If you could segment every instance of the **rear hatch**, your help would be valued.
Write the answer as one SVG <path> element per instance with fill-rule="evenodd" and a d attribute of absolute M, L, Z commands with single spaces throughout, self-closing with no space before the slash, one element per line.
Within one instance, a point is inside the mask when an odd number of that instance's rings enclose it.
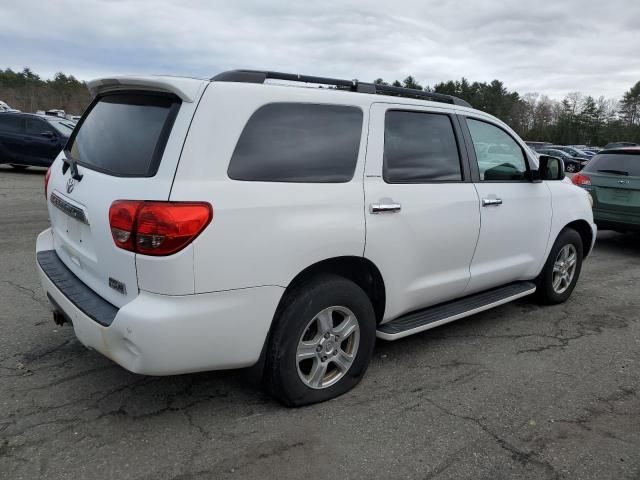
<path fill-rule="evenodd" d="M 143 81 L 138 80 L 133 90 L 120 82 L 117 88 L 96 89 L 97 95 L 78 125 L 64 150 L 51 168 L 51 175 L 48 186 L 48 205 L 55 249 L 59 257 L 71 271 L 93 290 L 115 306 L 120 307 L 138 295 L 138 288 L 135 253 L 116 247 L 113 240 L 109 223 L 109 208 L 115 200 L 168 200 L 180 153 L 195 106 L 194 98 L 202 93 L 204 82 L 194 80 L 192 96 L 185 95 L 183 91 L 159 91 L 157 79 L 153 87 L 146 91 Z M 77 167 L 78 175 L 73 179 L 74 163 Z"/>
<path fill-rule="evenodd" d="M 597 154 L 582 172 L 590 179 L 591 183 L 590 191 L 594 200 L 594 210 L 608 212 L 623 221 L 627 220 L 631 223 L 636 223 L 639 219 L 634 219 L 635 216 L 640 216 L 640 150 L 633 152 L 628 150 L 614 153 Z"/>

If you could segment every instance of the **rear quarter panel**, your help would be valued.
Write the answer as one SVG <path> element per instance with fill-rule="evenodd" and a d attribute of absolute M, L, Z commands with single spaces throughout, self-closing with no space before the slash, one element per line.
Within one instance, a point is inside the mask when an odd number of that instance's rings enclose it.
<path fill-rule="evenodd" d="M 209 201 L 215 210 L 212 223 L 194 242 L 195 292 L 200 293 L 267 285 L 287 286 L 298 273 L 308 266 L 327 258 L 349 255 L 363 256 L 365 238 L 363 177 L 369 102 L 362 96 L 342 92 L 297 88 L 220 82 L 210 84 L 199 105 L 187 138 L 171 193 L 171 201 Z M 272 102 L 299 102 L 354 105 L 363 110 L 363 126 L 358 161 L 353 179 L 347 183 L 296 183 L 236 181 L 228 178 L 227 169 L 238 139 L 248 119 L 259 107 Z"/>

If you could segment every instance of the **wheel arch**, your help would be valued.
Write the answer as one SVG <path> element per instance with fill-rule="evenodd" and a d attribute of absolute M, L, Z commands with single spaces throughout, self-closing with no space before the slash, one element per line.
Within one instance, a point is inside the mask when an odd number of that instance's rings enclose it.
<path fill-rule="evenodd" d="M 264 380 L 264 370 L 267 350 L 275 327 L 282 310 L 286 307 L 288 300 L 295 291 L 310 280 L 322 274 L 335 274 L 351 280 L 363 289 L 372 303 L 376 317 L 376 325 L 383 320 L 386 303 L 386 290 L 381 272 L 373 262 L 365 257 L 353 256 L 340 256 L 325 259 L 310 265 L 299 272 L 288 284 L 277 306 L 268 332 L 265 339 L 259 360 L 250 370 L 249 376 L 252 381 L 261 384 Z"/>
<path fill-rule="evenodd" d="M 575 220 L 567 224 L 561 231 L 561 232 L 566 229 L 572 229 L 576 231 L 580 236 L 582 240 L 583 246 L 583 258 L 586 258 L 590 252 L 593 239 L 593 232 L 589 224 L 586 220 L 578 219 L 580 220 Z"/>
<path fill-rule="evenodd" d="M 380 323 L 384 315 L 386 300 L 386 291 L 383 278 L 377 266 L 370 260 L 364 257 L 354 256 L 342 256 L 325 259 L 308 266 L 298 273 L 287 286 L 276 311 L 276 316 L 290 294 L 312 278 L 322 274 L 335 274 L 351 280 L 364 290 L 371 301 L 376 315 L 376 324 Z"/>

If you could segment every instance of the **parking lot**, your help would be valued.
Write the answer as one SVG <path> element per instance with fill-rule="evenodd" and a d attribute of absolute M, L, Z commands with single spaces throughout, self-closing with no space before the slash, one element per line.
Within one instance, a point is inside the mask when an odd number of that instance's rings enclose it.
<path fill-rule="evenodd" d="M 170 377 L 147 377 L 131 374 L 96 353 L 82 347 L 69 326 L 55 326 L 38 282 L 34 257 L 35 237 L 48 223 L 42 190 L 44 170 L 34 168 L 21 173 L 0 165 L 0 478 L 16 479 L 47 478 L 179 479 L 422 478 L 456 479 L 535 478 L 640 478 L 640 236 L 602 232 L 571 299 L 564 305 L 542 308 L 526 299 L 393 343 L 379 342 L 367 375 L 355 390 L 335 400 L 295 410 L 286 409 L 254 388 L 243 371 L 217 372 Z"/>

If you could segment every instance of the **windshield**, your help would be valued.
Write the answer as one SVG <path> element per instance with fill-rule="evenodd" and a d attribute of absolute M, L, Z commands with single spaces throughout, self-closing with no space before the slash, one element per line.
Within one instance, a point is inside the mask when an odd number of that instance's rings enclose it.
<path fill-rule="evenodd" d="M 558 157 L 563 158 L 563 159 L 569 157 L 569 155 L 563 151 L 551 149 L 546 149 L 544 150 L 539 150 L 545 154 Z"/>
<path fill-rule="evenodd" d="M 87 167 L 117 176 L 142 177 L 154 176 L 157 171 L 164 148 L 180 104 L 178 98 L 172 95 L 138 92 L 110 94 L 100 97 L 80 124 L 71 140 L 69 155 L 80 164 Z"/>
<path fill-rule="evenodd" d="M 73 131 L 75 127 L 73 123 L 68 121 L 64 121 L 48 120 L 48 121 L 58 133 L 65 137 L 69 137 Z"/>
<path fill-rule="evenodd" d="M 586 172 L 593 172 L 627 176 L 636 176 L 640 177 L 640 152 L 635 154 L 605 154 L 597 155 L 592 159 L 584 170 Z"/>

